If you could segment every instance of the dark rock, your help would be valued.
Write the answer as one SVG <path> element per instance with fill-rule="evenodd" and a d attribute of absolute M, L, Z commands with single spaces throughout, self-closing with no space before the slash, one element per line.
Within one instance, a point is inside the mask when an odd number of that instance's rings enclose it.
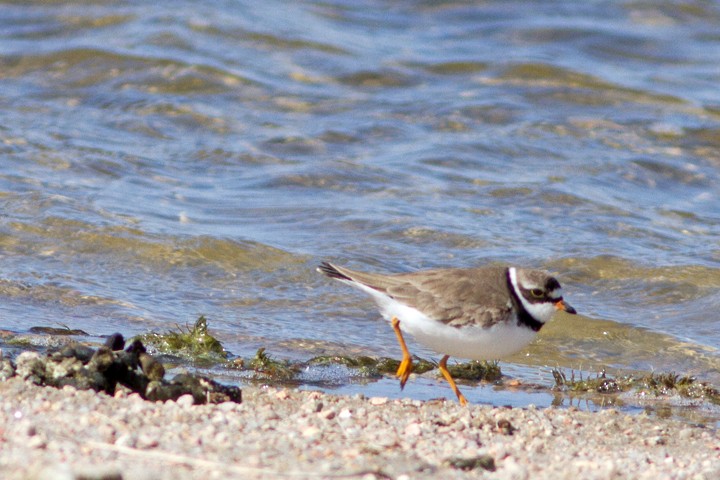
<path fill-rule="evenodd" d="M 116 332 L 108 337 L 104 345 L 109 348 L 113 351 L 118 351 L 124 349 L 125 342 L 124 338 L 122 334 Z"/>
<path fill-rule="evenodd" d="M 496 470 L 494 458 L 489 455 L 479 455 L 479 456 L 467 458 L 453 458 L 447 459 L 444 463 L 450 467 L 465 471 L 474 470 L 480 468 L 491 472 Z"/>
<path fill-rule="evenodd" d="M 94 369 L 100 372 L 105 372 L 113 364 L 115 360 L 115 356 L 111 349 L 106 346 L 102 346 L 93 354 L 92 358 L 89 363 L 89 367 Z"/>
<path fill-rule="evenodd" d="M 505 435 L 513 435 L 516 429 L 511 423 L 510 421 L 504 419 L 497 421 L 497 428 L 499 432 Z"/>
<path fill-rule="evenodd" d="M 150 355 L 144 352 L 139 354 L 139 362 L 142 370 L 145 374 L 151 380 L 160 380 L 164 377 L 165 371 L 163 366 L 160 362 L 156 360 Z"/>
<path fill-rule="evenodd" d="M 58 351 L 51 354 L 50 359 L 59 361 L 64 358 L 74 358 L 80 360 L 83 364 L 87 364 L 94 354 L 94 350 L 88 346 L 77 344 L 73 344 L 65 346 Z"/>
<path fill-rule="evenodd" d="M 77 329 L 71 329 L 64 327 L 62 328 L 54 327 L 34 326 L 29 329 L 29 332 L 33 333 L 51 335 L 79 335 L 88 336 L 87 332 Z"/>

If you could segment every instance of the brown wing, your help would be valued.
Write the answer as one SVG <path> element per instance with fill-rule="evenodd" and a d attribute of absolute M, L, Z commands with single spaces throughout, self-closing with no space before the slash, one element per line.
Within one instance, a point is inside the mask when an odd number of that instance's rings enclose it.
<path fill-rule="evenodd" d="M 512 312 L 508 300 L 505 267 L 484 267 L 469 269 L 450 269 L 430 270 L 404 274 L 384 275 L 359 272 L 333 265 L 333 269 L 349 280 L 360 283 L 382 292 L 399 301 L 421 311 L 433 319 L 452 326 L 478 325 L 486 327 L 508 320 Z"/>

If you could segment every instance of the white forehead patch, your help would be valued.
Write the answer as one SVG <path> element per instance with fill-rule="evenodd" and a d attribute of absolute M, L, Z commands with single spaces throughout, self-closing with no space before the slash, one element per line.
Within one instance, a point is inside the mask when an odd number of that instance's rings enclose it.
<path fill-rule="evenodd" d="M 519 291 L 517 281 L 517 275 L 516 268 L 514 267 L 510 267 L 509 270 L 509 274 L 512 286 L 514 287 L 516 292 L 518 292 Z"/>

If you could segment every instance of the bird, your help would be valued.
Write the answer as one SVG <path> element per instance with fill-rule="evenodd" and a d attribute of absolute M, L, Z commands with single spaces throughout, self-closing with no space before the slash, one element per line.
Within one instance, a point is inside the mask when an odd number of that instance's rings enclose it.
<path fill-rule="evenodd" d="M 418 342 L 443 355 L 439 363 L 439 370 L 455 394 L 460 405 L 467 405 L 467 400 L 458 388 L 446 366 L 450 356 L 474 360 L 496 360 L 520 351 L 533 340 L 542 327 L 551 319 L 557 310 L 576 315 L 576 310 L 563 299 L 561 285 L 555 277 L 541 270 L 495 265 L 466 268 L 451 268 L 424 270 L 409 273 L 389 274 L 369 273 L 353 270 L 323 261 L 316 269 L 322 274 L 363 291 L 371 296 L 379 308 L 381 315 L 391 324 L 402 352 L 402 359 L 396 374 L 403 390 L 412 370 L 412 360 L 402 332 L 410 333 Z"/>

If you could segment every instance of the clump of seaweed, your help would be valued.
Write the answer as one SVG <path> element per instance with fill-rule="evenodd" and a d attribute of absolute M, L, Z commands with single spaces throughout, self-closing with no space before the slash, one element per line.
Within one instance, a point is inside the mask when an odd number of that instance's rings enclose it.
<path fill-rule="evenodd" d="M 266 348 L 262 347 L 257 350 L 255 357 L 249 361 L 248 365 L 254 372 L 254 379 L 271 380 L 281 382 L 287 382 L 293 379 L 301 369 L 301 365 L 293 364 L 286 360 L 283 361 L 274 359 L 266 352 Z"/>
<path fill-rule="evenodd" d="M 387 357 L 381 357 L 359 356 L 355 357 L 338 355 L 329 355 L 313 357 L 306 363 L 314 365 L 322 365 L 337 364 L 360 370 L 364 377 L 378 377 L 384 375 L 394 375 L 399 367 L 400 361 Z M 447 366 L 453 378 L 474 381 L 496 381 L 502 376 L 498 362 L 475 361 Z M 439 364 L 419 357 L 413 357 L 412 373 L 422 374 L 437 368 Z"/>
<path fill-rule="evenodd" d="M 356 357 L 339 355 L 322 355 L 311 358 L 307 363 L 309 365 L 317 365 L 321 366 L 330 365 L 342 365 L 349 368 L 356 369 L 359 375 L 366 378 L 377 378 L 383 376 L 377 368 L 379 361 L 377 358 L 361 355 Z"/>
<path fill-rule="evenodd" d="M 378 372 L 381 374 L 395 375 L 400 365 L 400 361 L 387 357 L 380 357 L 377 361 L 376 367 Z M 419 357 L 413 357 L 412 373 L 421 374 L 437 368 L 437 364 L 435 363 Z"/>
<path fill-rule="evenodd" d="M 360 355 L 356 357 L 339 355 L 324 355 L 311 358 L 307 363 L 311 365 L 343 365 L 349 368 L 357 369 L 361 376 L 371 378 L 376 378 L 386 374 L 395 375 L 400 364 L 400 361 L 387 357 L 373 357 Z M 413 373 L 421 374 L 431 370 L 438 366 L 432 362 L 418 357 L 413 358 L 413 365 L 412 369 Z"/>
<path fill-rule="evenodd" d="M 640 393 L 648 393 L 658 396 L 663 396 L 677 394 L 684 398 L 699 399 L 705 399 L 715 404 L 720 404 L 720 391 L 705 382 L 698 382 L 696 378 L 688 375 L 680 375 L 672 372 L 670 373 L 658 374 L 652 373 L 641 378 L 638 382 L 637 388 Z"/>
<path fill-rule="evenodd" d="M 184 357 L 194 361 L 201 361 L 220 362 L 225 360 L 228 354 L 220 342 L 208 332 L 207 320 L 205 316 L 201 315 L 192 327 L 178 327 L 178 331 L 171 331 L 164 333 L 147 333 L 137 337 L 146 344 L 152 346 L 159 352 Z"/>
<path fill-rule="evenodd" d="M 501 370 L 498 361 L 472 361 L 448 366 L 448 370 L 454 379 L 459 379 L 473 381 L 498 381 L 502 376 Z"/>
<path fill-rule="evenodd" d="M 609 377 L 604 370 L 599 373 L 594 378 L 590 377 L 584 378 L 580 372 L 579 378 L 575 379 L 575 372 L 571 371 L 571 377 L 569 380 L 563 371 L 555 369 L 552 372 L 555 382 L 554 390 L 570 391 L 575 392 L 593 392 L 609 394 L 614 393 L 619 393 L 625 390 L 625 382 Z"/>
<path fill-rule="evenodd" d="M 639 377 L 630 375 L 613 378 L 607 375 L 604 369 L 594 377 L 583 378 L 581 373 L 577 380 L 573 371 L 569 380 L 564 372 L 554 368 L 552 372 L 555 380 L 554 390 L 577 392 L 593 392 L 607 394 L 611 394 L 634 391 L 641 395 L 652 395 L 658 397 L 673 395 L 677 395 L 684 398 L 699 399 L 704 399 L 716 404 L 720 404 L 720 391 L 705 382 L 699 382 L 695 377 L 673 373 L 652 373 Z"/>
<path fill-rule="evenodd" d="M 321 355 L 312 358 L 307 362 L 308 364 L 321 365 L 343 365 L 352 368 L 374 367 L 378 364 L 378 359 L 368 356 L 361 355 L 356 357 L 340 355 Z"/>

